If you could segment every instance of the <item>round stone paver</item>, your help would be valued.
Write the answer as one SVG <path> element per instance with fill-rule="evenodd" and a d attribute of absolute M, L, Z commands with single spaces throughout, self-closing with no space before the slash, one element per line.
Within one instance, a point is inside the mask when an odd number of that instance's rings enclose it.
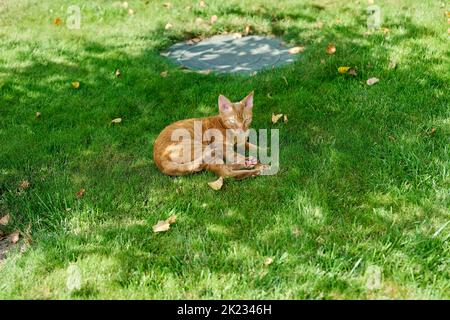
<path fill-rule="evenodd" d="M 164 55 L 174 60 L 178 63 L 190 69 L 199 70 L 209 70 L 224 73 L 231 73 L 235 72 L 246 73 L 251 73 L 262 69 L 274 67 L 294 61 L 295 55 L 288 54 L 289 47 L 286 47 L 279 39 L 270 37 L 254 36 L 237 37 L 233 35 L 220 35 L 208 38 L 194 44 L 180 43 L 173 45 Z"/>

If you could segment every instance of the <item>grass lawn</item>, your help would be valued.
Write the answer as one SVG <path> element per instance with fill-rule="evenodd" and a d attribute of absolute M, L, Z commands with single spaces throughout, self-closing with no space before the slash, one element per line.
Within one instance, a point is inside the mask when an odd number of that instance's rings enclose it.
<path fill-rule="evenodd" d="M 347 299 L 450 298 L 450 175 L 449 40 L 445 2 L 425 0 L 374 1 L 381 9 L 382 29 L 367 33 L 367 1 L 279 1 L 263 0 L 229 1 L 207 0 L 204 9 L 195 1 L 172 0 L 169 9 L 160 1 L 129 0 L 127 9 L 111 1 L 7 0 L 0 2 L 0 217 L 10 213 L 11 223 L 0 228 L 4 233 L 21 232 L 19 245 L 10 250 L 0 266 L 0 298 L 76 299 L 95 298 L 187 298 L 244 298 Z M 181 119 L 217 114 L 217 96 L 222 93 L 234 100 L 240 99 L 255 89 L 253 128 L 280 128 L 280 173 L 241 181 L 226 180 L 222 191 L 211 190 L 206 183 L 216 178 L 208 172 L 175 178 L 161 174 L 152 161 L 153 140 L 166 125 Z M 187 73 L 158 54 L 175 42 L 227 32 L 242 32 L 250 24 L 254 34 L 275 34 L 293 45 L 306 46 L 296 63 L 250 76 Z M 68 5 L 81 6 L 81 30 L 66 27 Z M 178 219 L 168 232 L 154 234 L 151 226 L 175 213 Z M 81 274 L 81 289 L 69 290 L 65 284 L 72 268 Z M 288 113 L 289 122 L 270 124 L 271 113 Z M 337 73 L 340 66 L 357 67 L 357 77 Z M 336 44 L 337 52 L 328 56 L 326 49 L 328 43 Z M 371 87 L 365 81 L 372 76 L 381 80 Z M 123 118 L 121 124 L 111 125 L 112 118 Z M 211 15 L 218 15 L 218 22 L 209 25 Z M 78 200 L 75 193 L 86 188 L 84 196 Z M 27 251 L 19 248 L 32 238 Z M 78 90 L 71 87 L 73 80 L 80 83 Z M 263 263 L 269 256 L 274 262 L 268 266 Z M 396 60 L 396 68 L 389 68 L 390 60 Z M 58 26 L 53 23 L 59 16 L 63 22 Z M 18 187 L 26 179 L 29 188 Z M 119 67 L 122 77 L 113 75 Z M 167 69 L 168 77 L 159 76 Z M 166 31 L 167 22 L 174 26 Z"/>

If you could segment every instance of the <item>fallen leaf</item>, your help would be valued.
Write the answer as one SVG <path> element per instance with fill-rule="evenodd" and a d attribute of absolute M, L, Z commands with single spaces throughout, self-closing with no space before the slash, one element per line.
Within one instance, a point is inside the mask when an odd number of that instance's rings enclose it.
<path fill-rule="evenodd" d="M 30 184 L 27 180 L 24 180 L 20 183 L 19 188 L 23 190 L 24 190 L 28 188 L 29 188 Z"/>
<path fill-rule="evenodd" d="M 357 72 L 355 68 L 351 68 L 348 70 L 348 74 L 352 76 L 356 76 L 357 74 Z"/>
<path fill-rule="evenodd" d="M 112 120 L 111 123 L 114 124 L 118 124 L 122 122 L 122 118 L 116 118 Z"/>
<path fill-rule="evenodd" d="M 391 141 L 395 141 L 396 139 L 394 136 L 390 135 L 389 134 L 389 138 Z"/>
<path fill-rule="evenodd" d="M 222 188 L 223 184 L 223 177 L 218 177 L 220 178 L 215 181 L 211 182 L 208 183 L 208 185 L 214 190 L 220 190 Z"/>
<path fill-rule="evenodd" d="M 436 128 L 432 128 L 429 133 L 429 135 L 434 135 L 436 132 Z"/>
<path fill-rule="evenodd" d="M 53 24 L 57 26 L 60 26 L 62 21 L 61 18 L 58 17 L 54 19 Z"/>
<path fill-rule="evenodd" d="M 35 116 L 36 118 L 40 118 L 41 117 L 41 113 L 40 112 L 36 112 Z"/>
<path fill-rule="evenodd" d="M 395 69 L 397 65 L 397 62 L 393 59 L 392 58 L 389 62 L 388 67 L 390 69 Z"/>
<path fill-rule="evenodd" d="M 205 6 L 206 8 L 206 5 L 204 1 L 200 1 L 199 3 L 200 7 L 204 8 Z"/>
<path fill-rule="evenodd" d="M 388 28 L 383 28 L 382 31 L 385 35 L 386 34 L 390 32 L 390 29 Z"/>
<path fill-rule="evenodd" d="M 327 62 L 323 59 L 321 59 L 320 62 L 321 64 L 325 64 Z"/>
<path fill-rule="evenodd" d="M 272 114 L 272 119 L 271 119 L 273 124 L 277 123 L 282 116 L 283 118 L 283 114 Z"/>
<path fill-rule="evenodd" d="M 165 26 L 165 30 L 168 30 L 173 28 L 173 25 L 171 23 L 167 23 Z"/>
<path fill-rule="evenodd" d="M 379 79 L 375 77 L 371 77 L 373 78 L 369 78 L 366 83 L 367 83 L 367 85 L 371 86 L 380 81 L 379 80 Z"/>
<path fill-rule="evenodd" d="M 294 228 L 292 231 L 292 234 L 296 237 L 298 237 L 300 234 L 300 232 L 298 228 Z"/>
<path fill-rule="evenodd" d="M 87 191 L 83 188 L 79 190 L 76 194 L 77 199 L 81 199 L 84 195 L 84 193 Z"/>
<path fill-rule="evenodd" d="M 20 232 L 18 231 L 16 231 L 9 235 L 10 239 L 10 240 L 12 244 L 16 244 L 19 240 L 20 236 Z"/>
<path fill-rule="evenodd" d="M 163 232 L 169 230 L 170 228 L 170 223 L 166 221 L 162 220 L 160 222 L 159 220 L 157 224 L 153 226 L 153 230 L 155 233 L 159 232 Z"/>
<path fill-rule="evenodd" d="M 166 8 L 171 8 L 172 6 L 173 5 L 169 2 L 165 2 L 167 3 L 163 3 L 163 6 Z"/>
<path fill-rule="evenodd" d="M 133 15 L 134 14 L 134 10 L 133 9 L 129 9 L 128 12 L 129 15 Z"/>
<path fill-rule="evenodd" d="M 162 71 L 160 74 L 161 77 L 166 78 L 168 75 L 168 71 L 166 70 L 167 71 Z"/>
<path fill-rule="evenodd" d="M 1 218 L 0 219 L 0 225 L 5 226 L 9 223 L 10 219 L 10 215 L 8 214 L 7 214 Z"/>
<path fill-rule="evenodd" d="M 205 69 L 207 70 L 201 70 L 197 72 L 201 74 L 207 75 L 211 73 L 211 70 L 209 69 Z"/>
<path fill-rule="evenodd" d="M 338 68 L 338 72 L 341 74 L 347 73 L 348 70 L 349 72 L 350 67 L 344 66 L 342 66 Z"/>
<path fill-rule="evenodd" d="M 268 266 L 272 264 L 273 262 L 273 258 L 269 257 L 265 259 L 264 264 L 266 266 Z"/>
<path fill-rule="evenodd" d="M 166 218 L 166 222 L 170 224 L 172 224 L 176 222 L 177 216 L 175 215 L 171 215 L 167 220 Z"/>
<path fill-rule="evenodd" d="M 305 48 L 306 47 L 300 46 L 295 46 L 297 47 L 290 48 L 288 51 L 289 54 L 297 54 L 301 52 L 304 52 Z"/>
<path fill-rule="evenodd" d="M 284 113 L 283 120 L 285 123 L 288 122 L 288 116 L 285 114 Z"/>
<path fill-rule="evenodd" d="M 247 35 L 251 33 L 252 31 L 250 24 L 249 26 L 248 24 L 245 28 L 245 34 Z"/>
<path fill-rule="evenodd" d="M 73 81 L 75 82 L 71 82 L 71 86 L 75 89 L 78 89 L 80 87 L 80 83 L 77 81 Z"/>
<path fill-rule="evenodd" d="M 121 75 L 121 71 L 118 69 L 116 69 L 114 74 L 115 74 L 116 77 L 120 77 Z"/>
<path fill-rule="evenodd" d="M 190 39 L 185 42 L 189 45 L 192 45 L 197 43 L 201 41 L 201 38 L 196 37 L 191 39 Z"/>
<path fill-rule="evenodd" d="M 334 44 L 331 43 L 327 45 L 326 52 L 330 55 L 334 54 L 336 52 L 336 48 Z"/>
<path fill-rule="evenodd" d="M 212 17 L 211 15 L 210 22 L 211 24 L 215 24 L 213 23 L 217 22 L 218 18 L 217 15 L 213 15 Z"/>
<path fill-rule="evenodd" d="M 126 9 L 127 7 L 128 9 L 128 2 L 123 2 L 121 5 L 122 7 Z"/>

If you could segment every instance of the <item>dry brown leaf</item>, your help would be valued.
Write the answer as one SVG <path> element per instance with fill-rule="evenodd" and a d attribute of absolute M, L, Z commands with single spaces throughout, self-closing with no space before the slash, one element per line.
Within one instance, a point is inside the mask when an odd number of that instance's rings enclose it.
<path fill-rule="evenodd" d="M 285 113 L 283 116 L 283 120 L 286 124 L 288 121 L 288 117 Z"/>
<path fill-rule="evenodd" d="M 40 112 L 36 112 L 35 116 L 36 118 L 40 118 L 41 117 L 41 113 Z"/>
<path fill-rule="evenodd" d="M 10 215 L 8 214 L 7 214 L 1 218 L 0 219 L 0 225 L 5 226 L 9 223 L 10 219 Z"/>
<path fill-rule="evenodd" d="M 203 8 L 207 6 L 206 5 L 204 1 L 203 0 L 199 2 L 199 6 Z"/>
<path fill-rule="evenodd" d="M 23 190 L 29 188 L 30 184 L 28 181 L 29 180 L 24 180 L 20 183 L 19 188 Z"/>
<path fill-rule="evenodd" d="M 177 216 L 175 215 L 171 215 L 167 220 L 166 218 L 166 222 L 170 224 L 172 224 L 176 222 Z"/>
<path fill-rule="evenodd" d="M 80 87 L 80 83 L 77 81 L 73 81 L 75 82 L 71 82 L 71 86 L 75 89 L 78 89 Z"/>
<path fill-rule="evenodd" d="M 269 257 L 265 259 L 264 264 L 266 266 L 268 266 L 272 264 L 273 262 L 273 258 Z"/>
<path fill-rule="evenodd" d="M 272 118 L 271 119 L 273 124 L 276 124 L 279 120 L 279 119 L 283 117 L 283 114 L 272 114 Z"/>
<path fill-rule="evenodd" d="M 212 24 L 216 23 L 218 19 L 217 15 L 213 15 L 212 17 L 211 15 L 210 22 Z"/>
<path fill-rule="evenodd" d="M 289 54 L 297 54 L 303 52 L 304 52 L 305 48 L 306 47 L 300 46 L 295 46 L 297 47 L 290 48 L 288 51 Z"/>
<path fill-rule="evenodd" d="M 165 26 L 165 30 L 168 30 L 173 28 L 173 25 L 171 23 L 167 23 Z"/>
<path fill-rule="evenodd" d="M 20 236 L 20 232 L 18 231 L 17 231 L 13 232 L 13 233 L 9 235 L 11 243 L 14 244 L 16 244 L 19 240 Z"/>
<path fill-rule="evenodd" d="M 190 39 L 185 42 L 189 45 L 192 45 L 197 43 L 201 41 L 201 38 L 196 37 L 191 39 Z"/>
<path fill-rule="evenodd" d="M 356 76 L 357 74 L 357 72 L 355 68 L 351 68 L 348 70 L 348 74 L 352 76 Z"/>
<path fill-rule="evenodd" d="M 391 69 L 395 69 L 397 65 L 397 64 L 396 60 L 392 59 L 389 61 L 388 68 Z"/>
<path fill-rule="evenodd" d="M 160 74 L 161 77 L 166 78 L 168 75 L 168 71 L 166 70 L 167 71 L 162 71 Z"/>
<path fill-rule="evenodd" d="M 111 123 L 114 124 L 118 124 L 122 122 L 122 118 L 116 118 L 112 120 Z"/>
<path fill-rule="evenodd" d="M 370 78 L 366 81 L 367 85 L 371 86 L 377 83 L 378 81 L 379 83 L 379 79 L 375 77 L 371 77 L 373 78 Z"/>
<path fill-rule="evenodd" d="M 213 190 L 217 190 L 216 191 L 221 189 L 223 185 L 223 177 L 218 177 L 220 178 L 212 182 L 209 182 L 208 184 Z"/>
<path fill-rule="evenodd" d="M 159 220 L 157 224 L 153 226 L 153 230 L 155 233 L 159 232 L 163 232 L 169 230 L 170 228 L 170 223 L 166 221 L 162 220 L 160 222 Z"/>
<path fill-rule="evenodd" d="M 251 33 L 252 31 L 252 27 L 249 25 L 248 24 L 245 28 L 245 34 L 247 35 Z"/>
<path fill-rule="evenodd" d="M 326 52 L 330 55 L 334 54 L 336 52 L 336 48 L 334 44 L 331 43 L 327 45 Z"/>
<path fill-rule="evenodd" d="M 62 22 L 61 18 L 58 17 L 54 19 L 53 24 L 57 26 L 60 26 Z"/>
<path fill-rule="evenodd" d="M 201 70 L 197 72 L 201 74 L 207 75 L 211 73 L 211 70 L 209 69 L 205 69 L 207 70 Z"/>
<path fill-rule="evenodd" d="M 81 199 L 84 195 L 84 193 L 87 191 L 83 188 L 79 190 L 76 194 L 77 199 Z"/>
<path fill-rule="evenodd" d="M 429 133 L 429 135 L 434 135 L 436 132 L 436 128 L 432 128 Z"/>

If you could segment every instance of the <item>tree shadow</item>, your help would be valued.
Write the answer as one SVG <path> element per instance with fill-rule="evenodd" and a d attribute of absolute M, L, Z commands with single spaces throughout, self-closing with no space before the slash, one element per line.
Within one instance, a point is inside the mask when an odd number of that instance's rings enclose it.
<path fill-rule="evenodd" d="M 395 261 L 385 256 L 398 254 L 402 263 L 411 265 L 411 279 L 421 288 L 427 288 L 431 279 L 420 274 L 440 274 L 447 258 L 445 237 L 433 237 L 435 223 L 416 233 L 417 223 L 434 217 L 438 223 L 446 220 L 446 212 L 417 198 L 437 186 L 435 179 L 423 180 L 427 176 L 438 176 L 448 160 L 443 130 L 433 135 L 428 134 L 431 124 L 443 123 L 448 115 L 447 98 L 439 93 L 446 89 L 446 76 L 434 71 L 443 61 L 438 57 L 427 59 L 425 78 L 413 78 L 424 45 L 413 44 L 411 54 L 394 72 L 386 69 L 393 52 L 375 48 L 385 42 L 399 44 L 413 37 L 422 38 L 435 35 L 433 31 L 407 20 L 401 25 L 408 32 L 386 36 L 379 32 L 365 37 L 360 31 L 361 19 L 353 25 L 335 27 L 321 40 L 311 43 L 302 60 L 279 69 L 265 71 L 255 77 L 206 75 L 180 70 L 156 52 L 172 41 L 191 35 L 189 31 L 159 43 L 137 56 L 128 56 L 123 44 L 114 47 L 91 41 L 81 46 L 80 63 L 40 61 L 12 69 L 0 66 L 0 73 L 6 75 L 1 91 L 2 101 L 11 108 L 1 108 L 5 131 L 16 141 L 0 151 L 2 166 L 0 204 L 13 214 L 19 226 L 32 222 L 48 273 L 91 255 L 111 256 L 118 264 L 114 285 L 123 288 L 134 287 L 144 276 L 163 271 L 151 285 L 157 297 L 164 297 L 165 276 L 173 277 L 186 297 L 231 297 L 228 293 L 209 287 L 204 273 L 218 275 L 234 284 L 243 274 L 254 271 L 252 281 L 245 284 L 251 293 L 242 297 L 282 297 L 275 287 L 294 280 L 299 290 L 286 292 L 285 297 L 332 297 L 326 288 L 340 292 L 364 290 L 351 272 L 361 255 L 372 256 L 356 272 L 359 276 L 367 263 L 383 264 L 386 276 L 395 279 Z M 287 127 L 271 126 L 280 129 L 282 171 L 278 175 L 240 182 L 228 181 L 221 194 L 208 190 L 205 181 L 212 177 L 207 173 L 173 179 L 158 172 L 151 158 L 153 141 L 166 124 L 182 119 L 203 116 L 202 107 L 215 106 L 217 96 L 224 88 L 237 97 L 256 88 L 254 127 L 267 127 L 270 113 L 282 110 L 291 116 Z M 317 20 L 298 11 L 293 13 L 247 12 L 237 6 L 224 11 L 236 15 L 259 15 L 262 19 L 273 22 L 284 19 Z M 169 212 L 179 213 L 179 220 L 167 234 L 153 234 L 150 227 Z M 272 32 L 288 39 L 301 40 L 304 29 L 293 27 L 286 29 L 274 24 Z M 375 72 L 390 84 L 389 88 L 365 87 L 364 80 Z M 359 67 L 357 78 L 338 75 L 335 69 L 345 62 Z M 316 58 L 331 39 L 340 45 L 335 56 L 323 56 L 324 64 Z M 99 295 L 93 283 L 74 295 L 81 298 Z M 428 108 L 423 108 L 423 90 L 430 90 L 436 101 Z M 18 193 L 15 185 L 19 178 L 31 181 L 31 189 Z M 277 257 L 272 269 L 260 269 L 261 259 L 268 256 Z M 409 104 L 397 103 L 398 93 L 408 91 Z M 163 27 L 148 34 L 151 39 L 163 38 Z M 81 187 L 88 190 L 83 199 L 78 200 L 73 196 Z M 110 120 L 120 116 L 123 120 L 123 126 L 112 126 Z M 69 83 L 82 78 L 80 90 L 73 90 Z M 32 132 L 43 132 L 46 138 L 38 141 Z M 314 289 L 309 291 L 301 285 L 309 281 Z M 120 78 L 113 77 L 116 68 L 123 70 Z M 43 109 L 41 119 L 35 119 L 33 113 Z M 167 79 L 158 75 L 165 70 L 170 70 Z M 62 57 L 72 57 L 76 52 L 65 52 Z M 431 249 L 435 254 L 427 260 Z M 347 110 L 349 100 L 353 106 Z"/>

